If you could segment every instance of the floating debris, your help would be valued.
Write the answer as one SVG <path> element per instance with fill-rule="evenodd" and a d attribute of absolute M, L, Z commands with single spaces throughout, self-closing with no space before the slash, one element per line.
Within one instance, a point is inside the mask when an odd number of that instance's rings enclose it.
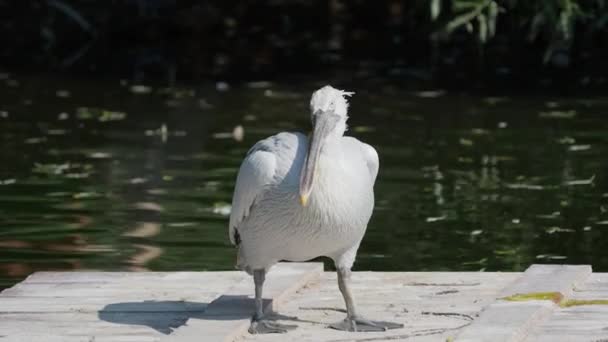
<path fill-rule="evenodd" d="M 506 188 L 513 189 L 535 190 L 541 190 L 554 189 L 558 187 L 554 186 L 548 186 L 532 184 L 518 183 L 505 183 L 504 185 Z"/>
<path fill-rule="evenodd" d="M 127 114 L 123 112 L 113 111 L 103 110 L 101 114 L 98 119 L 100 122 L 117 121 L 123 120 L 126 118 Z"/>
<path fill-rule="evenodd" d="M 88 154 L 89 159 L 90 158 L 97 159 L 108 159 L 112 157 L 112 154 L 105 152 L 95 152 Z"/>
<path fill-rule="evenodd" d="M 49 164 L 35 163 L 32 172 L 36 173 L 52 175 L 60 175 L 62 174 L 70 168 L 70 164 L 69 163 L 57 164 Z"/>
<path fill-rule="evenodd" d="M 518 224 L 520 223 L 520 219 L 516 218 L 515 218 L 510 221 L 514 224 Z"/>
<path fill-rule="evenodd" d="M 69 98 L 71 95 L 70 91 L 62 89 L 56 91 L 56 96 L 60 98 Z"/>
<path fill-rule="evenodd" d="M 147 182 L 148 180 L 145 178 L 138 177 L 136 178 L 131 178 L 129 181 L 130 184 L 142 184 Z"/>
<path fill-rule="evenodd" d="M 570 119 L 574 118 L 577 114 L 578 113 L 574 110 L 571 110 L 567 111 L 544 111 L 539 113 L 539 117 L 542 118 L 549 118 L 566 119 Z"/>
<path fill-rule="evenodd" d="M 213 108 L 214 106 L 207 101 L 206 99 L 202 98 L 198 101 L 199 108 L 205 110 Z"/>
<path fill-rule="evenodd" d="M 567 256 L 558 255 L 550 254 L 539 254 L 541 255 L 536 255 L 536 259 L 553 260 L 563 260 L 567 259 Z"/>
<path fill-rule="evenodd" d="M 589 150 L 591 147 L 591 145 L 573 145 L 569 147 L 568 150 L 572 152 L 582 151 Z"/>
<path fill-rule="evenodd" d="M 164 211 L 164 208 L 160 205 L 156 203 L 150 202 L 138 202 L 133 205 L 135 209 L 142 210 L 146 210 L 151 211 L 160 212 Z"/>
<path fill-rule="evenodd" d="M 473 236 L 477 236 L 483 233 L 483 230 L 474 230 L 470 232 L 470 235 Z"/>
<path fill-rule="evenodd" d="M 561 233 L 571 233 L 576 231 L 574 229 L 566 228 L 562 228 L 557 226 L 553 226 L 545 229 L 545 232 L 548 234 Z"/>
<path fill-rule="evenodd" d="M 459 140 L 460 145 L 467 146 L 471 146 L 473 145 L 473 141 L 471 139 L 461 138 Z"/>
<path fill-rule="evenodd" d="M 574 138 L 567 136 L 558 139 L 558 143 L 563 144 L 574 144 L 576 142 Z"/>
<path fill-rule="evenodd" d="M 81 193 L 77 193 L 72 196 L 75 199 L 83 199 L 98 198 L 102 197 L 102 195 L 96 192 L 79 192 Z"/>
<path fill-rule="evenodd" d="M 136 237 L 140 238 L 151 237 L 158 235 L 161 231 L 161 224 L 157 222 L 137 222 L 134 228 L 122 234 L 123 236 L 132 237 Z"/>
<path fill-rule="evenodd" d="M 37 144 L 42 143 L 47 141 L 47 138 L 45 137 L 32 137 L 24 140 L 25 143 L 28 144 Z"/>
<path fill-rule="evenodd" d="M 167 226 L 172 227 L 180 228 L 185 227 L 191 227 L 199 225 L 199 223 L 197 222 L 171 222 L 173 223 L 168 223 Z"/>
<path fill-rule="evenodd" d="M 244 138 L 244 129 L 242 125 L 239 125 L 235 126 L 232 132 L 232 136 L 234 140 L 238 142 L 242 142 Z"/>
<path fill-rule="evenodd" d="M 559 211 L 556 211 L 550 214 L 542 214 L 536 215 L 537 218 L 548 219 L 554 219 L 559 218 L 561 214 Z"/>
<path fill-rule="evenodd" d="M 247 83 L 247 87 L 254 89 L 260 89 L 267 88 L 271 86 L 272 86 L 272 82 L 266 81 L 253 81 L 255 82 L 251 82 Z"/>
<path fill-rule="evenodd" d="M 0 185 L 9 185 L 14 184 L 16 183 L 16 179 L 12 178 L 8 179 L 2 180 L 0 180 Z"/>
<path fill-rule="evenodd" d="M 587 232 L 592 230 L 592 227 L 590 226 L 585 226 L 584 228 L 583 226 L 583 231 Z"/>
<path fill-rule="evenodd" d="M 9 113 L 6 111 L 0 111 L 0 118 L 7 118 L 9 117 Z"/>
<path fill-rule="evenodd" d="M 445 215 L 441 215 L 443 216 L 433 217 L 427 217 L 426 220 L 427 223 L 435 222 L 444 220 L 448 217 Z"/>
<path fill-rule="evenodd" d="M 130 92 L 134 94 L 148 94 L 152 92 L 152 87 L 144 85 L 138 84 L 137 85 L 133 85 L 129 87 Z"/>
<path fill-rule="evenodd" d="M 70 131 L 63 129 L 50 129 L 46 131 L 47 135 L 64 135 L 68 133 Z"/>
<path fill-rule="evenodd" d="M 231 212 L 231 208 L 232 209 L 230 204 L 223 202 L 219 202 L 214 204 L 213 212 L 214 214 L 218 214 L 224 216 L 229 216 Z"/>
<path fill-rule="evenodd" d="M 164 195 L 168 193 L 169 192 L 165 189 L 155 188 L 154 189 L 150 189 L 146 190 L 147 193 L 153 195 Z"/>
<path fill-rule="evenodd" d="M 499 122 L 497 126 L 498 126 L 498 128 L 502 129 L 507 128 L 508 124 L 507 122 L 502 121 L 500 122 Z"/>
<path fill-rule="evenodd" d="M 222 92 L 224 92 L 230 90 L 230 85 L 226 82 L 221 81 L 216 83 L 216 90 Z"/>
<path fill-rule="evenodd" d="M 5 82 L 7 86 L 12 87 L 19 87 L 20 83 L 16 80 L 12 79 L 7 79 Z"/>
<path fill-rule="evenodd" d="M 67 120 L 69 118 L 69 114 L 64 112 L 63 112 L 58 115 L 58 120 L 63 121 L 63 120 Z"/>
<path fill-rule="evenodd" d="M 594 185 L 595 175 L 594 175 L 589 178 L 590 179 L 575 180 L 567 181 L 563 183 L 566 186 L 573 186 L 590 185 Z"/>
<path fill-rule="evenodd" d="M 445 90 L 427 90 L 429 91 L 424 91 L 414 92 L 414 95 L 421 98 L 435 98 L 443 96 L 447 93 L 446 92 Z"/>

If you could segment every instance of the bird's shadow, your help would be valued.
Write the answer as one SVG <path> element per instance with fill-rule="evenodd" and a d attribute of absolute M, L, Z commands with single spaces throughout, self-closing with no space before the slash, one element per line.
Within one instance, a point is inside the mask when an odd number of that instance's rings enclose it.
<path fill-rule="evenodd" d="M 166 335 L 170 334 L 176 329 L 185 325 L 190 319 L 213 320 L 240 320 L 250 318 L 255 310 L 254 299 L 245 296 L 224 295 L 209 303 L 182 301 L 162 301 L 148 300 L 137 302 L 122 302 L 109 304 L 97 312 L 99 319 L 108 322 L 118 324 L 146 326 Z M 268 313 L 270 319 L 300 321 L 296 318 L 272 313 Z M 272 300 L 265 299 L 263 305 L 267 308 L 272 307 Z"/>

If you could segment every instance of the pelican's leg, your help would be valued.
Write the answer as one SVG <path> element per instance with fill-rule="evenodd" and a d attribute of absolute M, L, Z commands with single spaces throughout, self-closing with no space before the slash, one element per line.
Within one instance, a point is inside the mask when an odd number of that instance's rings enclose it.
<path fill-rule="evenodd" d="M 359 331 L 363 332 L 368 331 L 384 331 L 390 329 L 402 328 L 404 324 L 379 321 L 372 321 L 364 318 L 357 314 L 354 299 L 350 290 L 350 277 L 351 271 L 347 268 L 342 268 L 338 267 L 337 271 L 339 288 L 343 296 L 347 311 L 347 317 L 342 321 L 330 325 L 330 327 L 338 330 L 358 332 Z"/>
<path fill-rule="evenodd" d="M 252 319 L 252 322 L 248 331 L 252 334 L 284 333 L 285 333 L 296 328 L 296 325 L 285 325 L 270 321 L 266 319 L 263 310 L 263 301 L 262 294 L 265 277 L 265 269 L 254 270 L 253 275 L 255 287 L 255 305 L 256 311 Z"/>

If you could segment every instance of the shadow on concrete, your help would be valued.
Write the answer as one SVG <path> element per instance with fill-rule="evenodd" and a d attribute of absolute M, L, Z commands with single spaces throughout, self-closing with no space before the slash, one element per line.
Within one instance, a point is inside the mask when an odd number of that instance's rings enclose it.
<path fill-rule="evenodd" d="M 255 310 L 254 300 L 246 296 L 237 296 L 225 295 L 219 297 L 211 303 L 203 303 L 184 301 L 157 301 L 125 302 L 108 304 L 98 312 L 99 319 L 105 321 L 118 324 L 147 326 L 164 334 L 170 334 L 176 329 L 184 325 L 191 319 L 222 320 L 238 320 L 250 318 Z M 270 308 L 272 300 L 266 299 L 263 307 Z"/>

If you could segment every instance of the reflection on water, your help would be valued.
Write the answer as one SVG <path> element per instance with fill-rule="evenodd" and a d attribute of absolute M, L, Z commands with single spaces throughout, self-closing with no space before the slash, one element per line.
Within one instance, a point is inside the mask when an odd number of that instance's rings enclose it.
<path fill-rule="evenodd" d="M 227 240 L 227 222 L 234 179 L 241 159 L 253 142 L 281 130 L 307 129 L 309 123 L 307 109 L 308 96 L 317 85 L 288 86 L 263 82 L 231 88 L 197 87 L 166 89 L 111 81 L 94 83 L 35 79 L 5 75 L 0 87 L 0 287 L 9 285 L 38 270 L 96 269 L 101 270 L 206 270 L 233 269 L 234 251 Z M 608 187 L 606 178 L 608 141 L 608 97 L 560 98 L 534 96 L 500 97 L 471 96 L 441 91 L 412 92 L 390 87 L 359 86 L 352 101 L 350 133 L 376 146 L 382 159 L 377 189 L 376 209 L 356 265 L 357 269 L 394 270 L 519 270 L 534 262 L 589 263 L 597 270 L 608 271 Z"/>

